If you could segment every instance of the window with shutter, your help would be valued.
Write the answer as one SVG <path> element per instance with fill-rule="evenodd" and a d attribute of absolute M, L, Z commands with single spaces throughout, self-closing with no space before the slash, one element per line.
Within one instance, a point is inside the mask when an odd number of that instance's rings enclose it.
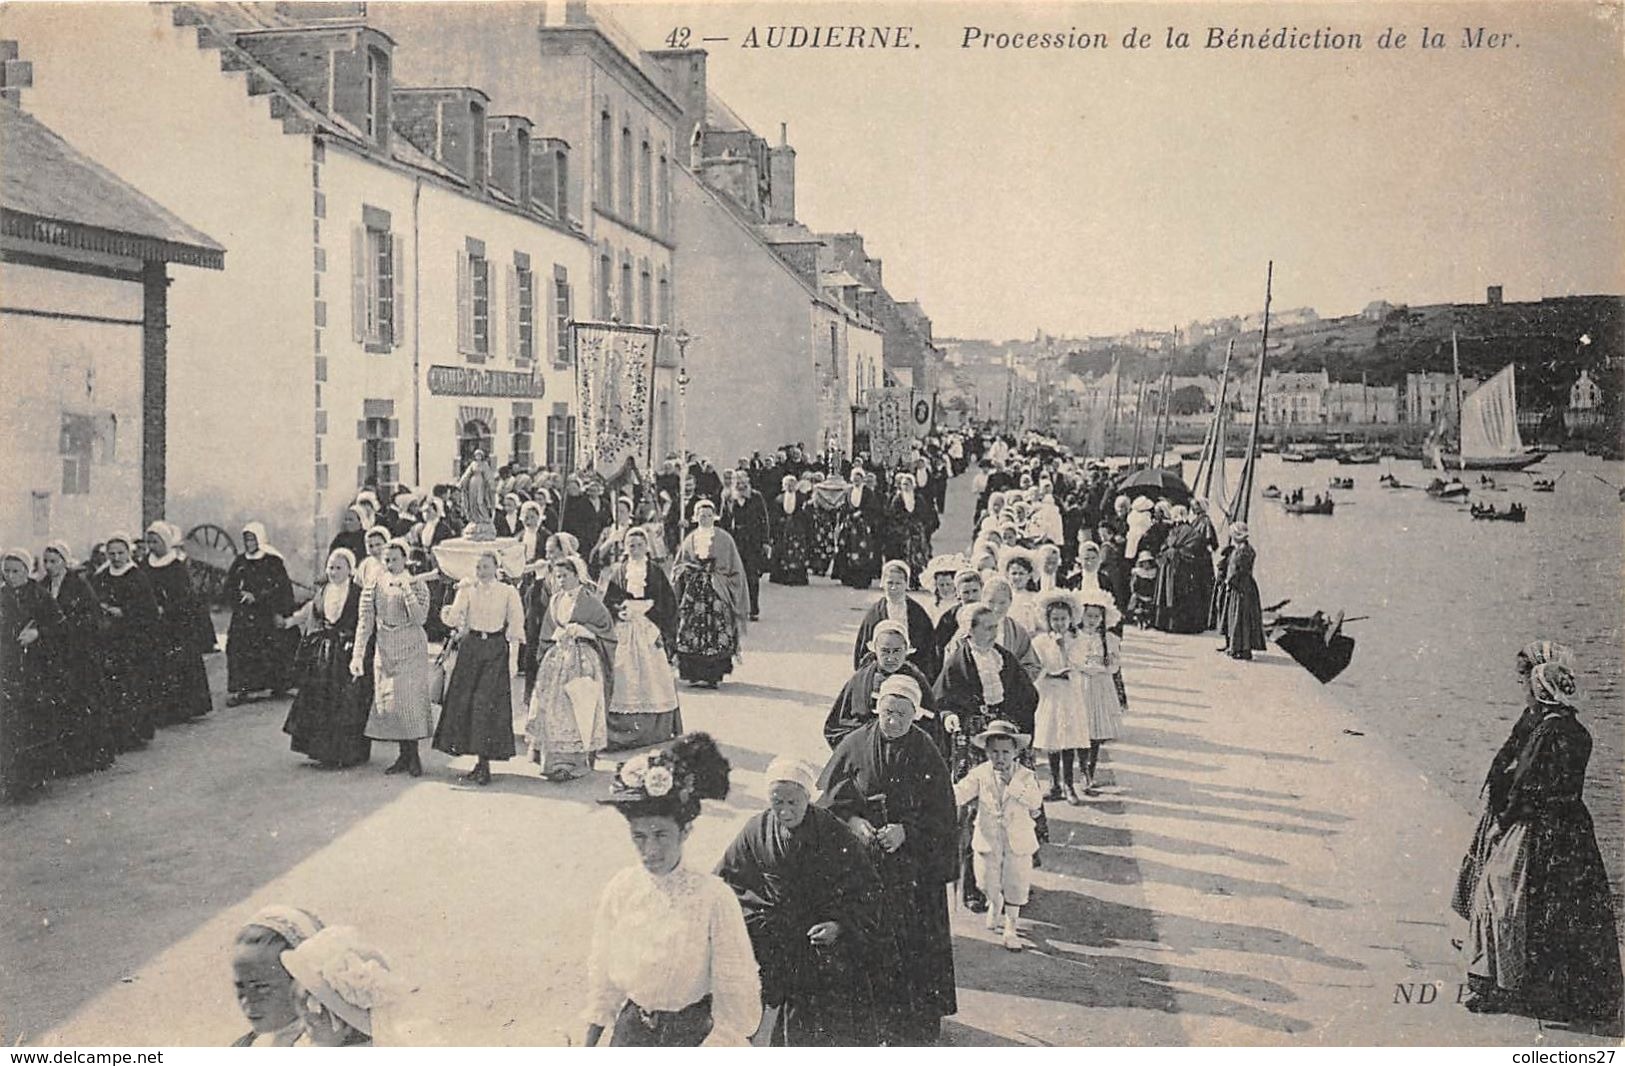
<path fill-rule="evenodd" d="M 469 258 L 471 279 L 471 322 L 473 346 L 471 350 L 482 360 L 490 353 L 490 286 L 489 261 L 482 255 L 471 254 Z"/>
<path fill-rule="evenodd" d="M 510 264 L 504 267 L 504 322 L 505 350 L 509 359 L 517 363 L 521 361 L 519 350 L 518 323 L 518 272 L 516 267 Z"/>
<path fill-rule="evenodd" d="M 472 282 L 470 258 L 467 252 L 461 250 L 457 251 L 457 300 L 458 348 L 460 352 L 467 354 L 473 351 L 473 341 Z"/>
<path fill-rule="evenodd" d="M 516 280 L 516 298 L 517 361 L 528 366 L 535 357 L 535 285 L 534 272 L 527 267 L 519 266 L 515 268 Z"/>
<path fill-rule="evenodd" d="M 567 268 L 555 264 L 553 282 L 551 328 L 553 339 L 553 357 L 556 366 L 568 366 L 571 362 L 571 337 L 569 324 L 572 317 L 571 296 Z"/>
<path fill-rule="evenodd" d="M 390 243 L 391 247 L 392 275 L 394 286 L 390 320 L 390 334 L 392 344 L 399 345 L 403 343 L 405 318 L 405 304 L 406 282 L 403 270 L 403 254 L 400 240 L 392 239 Z"/>
<path fill-rule="evenodd" d="M 364 227 L 357 225 L 351 228 L 351 288 L 352 310 L 352 340 L 358 344 L 365 344 L 367 339 L 368 293 L 367 232 Z"/>

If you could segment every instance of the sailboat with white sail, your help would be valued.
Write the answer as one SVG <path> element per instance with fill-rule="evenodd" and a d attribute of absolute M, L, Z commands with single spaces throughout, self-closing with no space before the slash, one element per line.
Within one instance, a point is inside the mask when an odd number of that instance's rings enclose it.
<path fill-rule="evenodd" d="M 1518 425 L 1516 393 L 1515 365 L 1510 363 L 1470 394 L 1462 397 L 1456 334 L 1452 332 L 1453 362 L 1455 366 L 1459 416 L 1456 428 L 1457 451 L 1445 450 L 1446 426 L 1442 423 L 1435 435 L 1432 451 L 1435 469 L 1518 471 L 1539 462 L 1544 455 L 1524 445 Z"/>

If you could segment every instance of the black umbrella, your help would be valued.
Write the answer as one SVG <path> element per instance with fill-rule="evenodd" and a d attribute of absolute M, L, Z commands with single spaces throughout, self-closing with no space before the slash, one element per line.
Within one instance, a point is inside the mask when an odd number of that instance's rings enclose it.
<path fill-rule="evenodd" d="M 1168 470 L 1152 468 L 1139 471 L 1128 476 L 1119 483 L 1117 492 L 1132 497 L 1136 496 L 1163 497 L 1185 502 L 1191 498 L 1192 492 L 1178 475 Z"/>

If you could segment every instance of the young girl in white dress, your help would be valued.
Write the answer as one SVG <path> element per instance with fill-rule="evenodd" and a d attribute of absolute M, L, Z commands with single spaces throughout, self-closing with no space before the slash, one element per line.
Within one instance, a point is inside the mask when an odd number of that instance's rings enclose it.
<path fill-rule="evenodd" d="M 1035 682 L 1039 695 L 1034 732 L 1034 746 L 1048 753 L 1052 784 L 1044 799 L 1051 801 L 1062 800 L 1078 806 L 1082 801 L 1075 787 L 1075 765 L 1087 765 L 1086 749 L 1091 747 L 1090 715 L 1085 703 L 1083 665 L 1088 641 L 1075 631 L 1076 611 L 1073 595 L 1063 590 L 1052 590 L 1039 596 L 1038 608 L 1045 622 L 1044 629 L 1033 638 L 1032 646 L 1041 667 Z"/>
<path fill-rule="evenodd" d="M 1079 629 L 1083 701 L 1087 712 L 1090 741 L 1084 767 L 1084 794 L 1096 795 L 1095 776 L 1101 742 L 1118 738 L 1122 727 L 1122 706 L 1114 677 L 1120 668 L 1120 639 L 1109 630 L 1116 624 L 1118 613 L 1109 596 L 1102 591 L 1082 593 L 1078 598 L 1082 614 Z"/>

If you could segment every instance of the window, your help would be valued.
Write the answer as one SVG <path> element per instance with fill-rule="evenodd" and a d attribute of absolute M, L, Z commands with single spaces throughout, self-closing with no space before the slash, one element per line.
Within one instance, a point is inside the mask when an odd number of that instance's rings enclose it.
<path fill-rule="evenodd" d="M 620 267 L 621 275 L 619 308 L 621 321 L 631 322 L 634 310 L 633 268 L 630 260 L 623 260 Z"/>
<path fill-rule="evenodd" d="M 557 149 L 554 154 L 554 207 L 558 218 L 562 221 L 569 217 L 567 154 L 563 149 Z"/>
<path fill-rule="evenodd" d="M 670 325 L 673 321 L 670 287 L 669 282 L 665 268 L 661 268 L 658 280 L 658 296 L 659 324 Z"/>
<path fill-rule="evenodd" d="M 619 211 L 622 218 L 630 222 L 633 216 L 634 159 L 632 133 L 629 127 L 623 126 L 621 132 L 620 187 L 618 199 Z"/>
<path fill-rule="evenodd" d="M 459 453 L 456 470 L 453 476 L 457 478 L 472 460 L 476 451 L 482 451 L 495 463 L 492 451 L 492 435 L 489 426 L 483 421 L 476 419 L 468 419 L 462 422 L 459 432 Z"/>
<path fill-rule="evenodd" d="M 533 197 L 533 187 L 531 166 L 530 135 L 524 128 L 515 130 L 515 139 L 516 143 L 514 168 L 517 174 L 517 200 L 521 209 L 529 210 Z"/>
<path fill-rule="evenodd" d="M 516 302 L 517 332 L 515 358 L 517 362 L 528 364 L 535 356 L 535 287 L 534 274 L 527 264 L 515 267 L 517 298 Z"/>
<path fill-rule="evenodd" d="M 609 252 L 605 251 L 600 254 L 599 261 L 598 284 L 596 315 L 602 321 L 607 321 L 613 316 L 613 300 L 612 296 L 613 276 L 613 265 Z"/>
<path fill-rule="evenodd" d="M 368 49 L 366 55 L 365 88 L 365 132 L 368 138 L 379 145 L 385 142 L 389 124 L 389 95 L 390 77 L 388 57 L 376 49 Z"/>
<path fill-rule="evenodd" d="M 488 166 L 489 135 L 486 126 L 484 106 L 476 102 L 470 102 L 470 135 L 472 143 L 472 152 L 470 178 L 471 182 L 476 189 L 482 188 L 486 183 L 489 171 Z"/>
<path fill-rule="evenodd" d="M 570 321 L 572 316 L 571 301 L 571 294 L 566 267 L 555 265 L 553 288 L 553 311 L 554 365 L 562 366 L 570 364 Z"/>
<path fill-rule="evenodd" d="M 483 361 L 490 351 L 490 304 L 489 263 L 486 257 L 484 242 L 468 237 L 465 250 L 459 252 L 458 267 L 458 350 L 474 361 Z"/>
<path fill-rule="evenodd" d="M 607 108 L 600 113 L 599 133 L 597 148 L 597 189 L 596 202 L 598 206 L 606 210 L 613 210 L 613 119 Z"/>
<path fill-rule="evenodd" d="M 61 419 L 59 450 L 62 460 L 62 495 L 88 495 L 91 491 L 91 467 L 94 457 L 97 433 L 94 419 L 90 416 L 63 412 Z"/>
<path fill-rule="evenodd" d="M 548 466 L 556 471 L 572 466 L 572 454 L 575 423 L 574 417 L 565 414 L 562 405 L 555 405 L 555 411 L 546 420 L 547 437 L 546 442 L 546 461 Z"/>
<path fill-rule="evenodd" d="M 639 308 L 640 312 L 639 322 L 643 324 L 650 324 L 654 322 L 653 313 L 653 289 L 651 272 L 648 262 L 644 261 L 641 265 L 639 294 L 640 298 Z"/>
<path fill-rule="evenodd" d="M 670 208 L 668 160 L 663 150 L 659 157 L 658 166 L 658 192 L 659 196 L 658 207 L 658 220 L 652 223 L 655 231 L 670 236 Z"/>
<path fill-rule="evenodd" d="M 399 343 L 402 332 L 402 250 L 392 232 L 389 212 L 363 205 L 363 224 L 352 228 L 352 340 L 371 352 L 386 353 Z"/>
<path fill-rule="evenodd" d="M 517 468 L 522 468 L 528 471 L 533 464 L 532 455 L 532 436 L 534 427 L 530 404 L 515 404 L 512 419 L 512 451 L 510 461 Z"/>
<path fill-rule="evenodd" d="M 358 481 L 359 485 L 373 484 L 381 486 L 394 483 L 397 468 L 394 462 L 394 442 L 391 436 L 391 419 L 384 417 L 367 417 L 365 421 L 365 434 L 362 453 L 362 467 Z"/>
<path fill-rule="evenodd" d="M 639 204 L 638 223 L 647 229 L 653 229 L 652 210 L 652 150 L 649 142 L 646 138 L 642 143 L 640 148 L 638 186 Z"/>

